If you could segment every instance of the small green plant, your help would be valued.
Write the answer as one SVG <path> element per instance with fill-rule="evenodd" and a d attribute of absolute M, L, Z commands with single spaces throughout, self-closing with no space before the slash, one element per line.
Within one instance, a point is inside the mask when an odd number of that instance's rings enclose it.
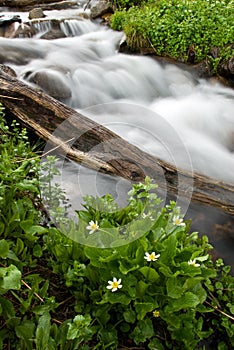
<path fill-rule="evenodd" d="M 108 194 L 98 199 L 88 195 L 84 200 L 84 209 L 77 211 L 78 223 L 74 224 L 68 217 L 58 228 L 67 228 L 62 232 L 51 222 L 45 226 L 40 193 L 39 157 L 31 151 L 26 131 L 13 122 L 12 127 L 7 127 L 2 113 L 0 123 L 0 149 L 2 157 L 0 172 L 1 181 L 0 196 L 0 349 L 24 350 L 77 350 L 96 350 L 128 348 L 151 349 L 204 349 L 207 343 L 211 348 L 228 349 L 234 348 L 234 279 L 230 274 L 230 267 L 224 265 L 221 259 L 213 261 L 210 254 L 211 247 L 206 236 L 199 237 L 196 232 L 189 233 L 190 222 L 184 221 L 179 208 L 172 202 L 164 207 L 155 192 L 155 186 L 148 177 L 144 183 L 135 184 L 129 194 L 128 205 L 124 208 L 119 207 L 112 196 Z M 44 194 L 47 199 L 57 200 L 59 205 L 65 200 L 63 191 L 57 187 L 53 188 L 52 183 L 47 183 Z M 51 182 L 56 171 L 53 157 L 48 162 L 43 165 L 45 180 Z"/>
<path fill-rule="evenodd" d="M 64 274 L 66 283 L 76 296 L 77 303 L 75 309 L 79 315 L 89 315 L 89 340 L 82 343 L 97 349 L 117 349 L 121 344 L 120 339 L 127 340 L 131 345 L 152 349 L 197 349 L 204 339 L 212 339 L 217 336 L 224 349 L 228 349 L 234 345 L 232 337 L 234 329 L 233 305 L 234 297 L 234 280 L 229 274 L 230 268 L 222 266 L 222 261 L 213 262 L 209 253 L 212 248 L 206 236 L 199 238 L 197 233 L 188 234 L 189 224 L 184 222 L 179 210 L 173 201 L 164 208 L 160 208 L 160 201 L 151 190 L 155 187 L 147 177 L 145 184 L 135 184 L 129 194 L 129 205 L 124 209 L 119 209 L 110 195 L 99 198 L 87 197 L 84 206 L 86 210 L 77 212 L 82 221 L 76 234 L 81 234 L 79 230 L 85 232 L 88 246 L 72 243 L 56 230 L 50 229 L 54 232 L 46 237 L 47 248 L 56 257 L 53 263 L 54 271 Z M 112 244 L 108 241 L 109 248 L 101 248 L 107 241 L 104 233 L 112 233 L 115 227 L 115 234 L 111 236 Z M 99 247 L 91 246 L 94 241 L 99 242 Z M 131 234 L 137 239 L 129 241 Z M 134 220 L 132 226 L 125 225 Z M 93 341 L 97 346 L 89 345 Z M 135 218 L 139 219 L 135 225 Z"/>

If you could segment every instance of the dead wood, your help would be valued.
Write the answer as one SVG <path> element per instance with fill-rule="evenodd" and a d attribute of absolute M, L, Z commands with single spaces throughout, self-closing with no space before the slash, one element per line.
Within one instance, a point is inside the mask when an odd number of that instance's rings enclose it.
<path fill-rule="evenodd" d="M 15 77 L 8 74 L 2 68 L 0 71 L 0 101 L 5 107 L 9 111 L 25 126 L 31 130 L 39 137 L 47 142 L 49 140 L 54 145 L 60 145 L 59 149 L 69 157 L 83 165 L 101 172 L 114 175 L 119 176 L 132 181 L 143 181 L 147 174 L 169 195 L 176 196 L 179 192 L 185 199 L 189 197 L 192 191 L 192 201 L 218 208 L 234 216 L 234 186 L 197 174 L 191 174 L 185 171 L 177 169 L 173 166 L 147 153 L 132 145 L 106 128 L 89 119 L 65 105 L 42 92 L 38 91 L 23 83 Z"/>

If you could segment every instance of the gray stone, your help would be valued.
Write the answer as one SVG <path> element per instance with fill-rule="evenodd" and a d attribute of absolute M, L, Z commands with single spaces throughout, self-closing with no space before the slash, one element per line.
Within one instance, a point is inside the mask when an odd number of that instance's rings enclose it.
<path fill-rule="evenodd" d="M 29 38 L 33 37 L 37 33 L 35 28 L 29 25 L 25 24 L 24 25 L 20 25 L 17 29 L 12 36 L 12 37 L 17 38 Z"/>
<path fill-rule="evenodd" d="M 49 95 L 63 102 L 64 102 L 70 98 L 71 98 L 72 94 L 71 90 L 68 83 L 66 81 L 63 76 L 63 74 L 58 71 L 53 70 L 49 69 L 43 69 L 41 70 L 31 74 L 28 78 L 29 81 L 37 85 L 44 91 Z"/>
<path fill-rule="evenodd" d="M 42 9 L 40 8 L 36 8 L 32 9 L 29 13 L 29 16 L 28 16 L 30 20 L 34 19 L 43 18 L 45 17 L 45 14 L 44 14 Z"/>
<path fill-rule="evenodd" d="M 112 6 L 109 1 L 105 0 L 98 0 L 100 1 L 95 1 L 95 2 L 91 4 L 90 13 L 91 11 L 91 18 L 95 19 L 104 15 L 108 13 L 113 13 L 113 9 Z"/>
<path fill-rule="evenodd" d="M 52 40 L 60 38 L 63 38 L 67 36 L 59 29 L 53 29 L 53 28 L 41 36 L 41 39 Z"/>

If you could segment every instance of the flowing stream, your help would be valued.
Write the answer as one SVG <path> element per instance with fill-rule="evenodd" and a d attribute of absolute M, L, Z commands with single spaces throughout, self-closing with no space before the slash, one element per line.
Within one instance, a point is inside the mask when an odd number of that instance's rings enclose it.
<path fill-rule="evenodd" d="M 71 11 L 45 11 L 46 17 L 44 21 L 32 23 L 37 30 L 37 35 L 32 38 L 24 38 L 12 39 L 0 38 L 0 62 L 11 66 L 16 72 L 18 77 L 34 87 L 38 85 L 51 95 L 98 122 L 104 125 L 143 150 L 186 170 L 200 173 L 225 182 L 234 183 L 234 90 L 218 84 L 199 79 L 188 72 L 170 64 L 162 65 L 152 58 L 118 53 L 119 44 L 125 39 L 123 33 L 115 32 L 96 22 L 77 17 L 78 10 Z M 80 195 L 91 194 L 101 195 L 107 192 L 113 193 L 120 203 L 124 202 L 126 190 L 131 185 L 126 181 L 104 176 L 78 166 L 72 162 L 61 165 L 62 176 L 59 180 L 66 189 L 69 197 L 75 197 L 75 205 L 79 208 L 80 200 L 74 190 L 79 181 Z M 50 29 L 50 18 L 61 19 L 60 28 L 66 37 L 53 40 L 41 39 L 42 34 Z M 233 230 L 226 245 L 226 249 L 234 249 Z M 223 222 L 218 213 L 217 224 Z"/>

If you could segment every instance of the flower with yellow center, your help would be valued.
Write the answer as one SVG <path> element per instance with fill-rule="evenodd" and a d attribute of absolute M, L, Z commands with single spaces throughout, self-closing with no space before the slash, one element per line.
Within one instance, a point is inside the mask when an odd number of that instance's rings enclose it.
<path fill-rule="evenodd" d="M 173 221 L 174 225 L 179 226 L 185 226 L 185 222 L 184 224 L 183 219 L 178 216 L 174 216 L 173 219 Z"/>
<path fill-rule="evenodd" d="M 114 276 L 113 281 L 109 280 L 108 283 L 109 285 L 105 288 L 110 289 L 111 289 L 112 292 L 114 292 L 121 288 L 122 288 L 121 281 L 121 279 L 117 280 Z"/>
<path fill-rule="evenodd" d="M 160 256 L 160 254 L 157 254 L 156 256 L 155 252 L 150 253 L 146 252 L 144 258 L 145 259 L 148 261 L 156 261 Z"/>
<path fill-rule="evenodd" d="M 193 267 L 198 267 L 201 265 L 198 263 L 196 263 L 196 259 L 192 260 L 190 260 L 188 261 L 188 265 L 195 266 Z"/>
<path fill-rule="evenodd" d="M 89 234 L 93 234 L 95 231 L 99 229 L 99 226 L 97 220 L 95 223 L 92 219 L 92 221 L 90 221 L 88 226 L 85 228 L 90 231 Z"/>

